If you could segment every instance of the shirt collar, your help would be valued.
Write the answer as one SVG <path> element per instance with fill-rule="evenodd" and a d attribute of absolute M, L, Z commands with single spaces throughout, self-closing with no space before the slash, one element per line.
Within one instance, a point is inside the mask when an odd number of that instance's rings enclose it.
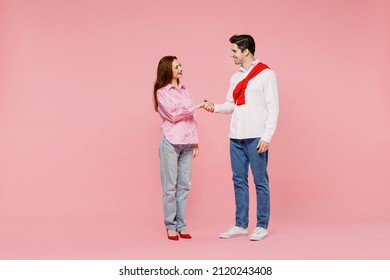
<path fill-rule="evenodd" d="M 250 65 L 249 69 L 246 71 L 244 67 L 242 66 L 240 66 L 239 71 L 244 72 L 245 72 L 252 70 L 254 66 L 260 62 L 260 61 L 256 59 L 256 60 L 253 61 Z"/>
<path fill-rule="evenodd" d="M 166 90 L 169 90 L 173 88 L 174 88 L 176 87 L 171 84 L 167 84 L 166 88 L 168 89 Z M 186 88 L 185 84 L 181 83 L 180 83 L 178 87 L 180 88 L 178 89 L 186 89 Z"/>

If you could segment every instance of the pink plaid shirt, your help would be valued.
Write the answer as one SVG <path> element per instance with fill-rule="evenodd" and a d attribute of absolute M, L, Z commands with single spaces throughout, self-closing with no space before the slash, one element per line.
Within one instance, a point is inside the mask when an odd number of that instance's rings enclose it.
<path fill-rule="evenodd" d="M 191 94 L 187 89 L 184 84 L 180 84 L 178 88 L 170 84 L 157 90 L 158 111 L 163 121 L 161 128 L 162 130 L 162 135 L 166 137 L 171 144 L 195 144 L 199 143 L 195 113 L 194 104 Z"/>

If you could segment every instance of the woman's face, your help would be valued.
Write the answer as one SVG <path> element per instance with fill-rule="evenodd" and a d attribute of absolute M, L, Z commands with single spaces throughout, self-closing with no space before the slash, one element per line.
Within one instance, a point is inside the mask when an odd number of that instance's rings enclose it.
<path fill-rule="evenodd" d="M 174 61 L 173 59 L 172 65 L 173 79 L 177 79 L 181 78 L 183 74 L 182 73 L 182 69 L 181 65 L 179 61 L 175 59 Z"/>

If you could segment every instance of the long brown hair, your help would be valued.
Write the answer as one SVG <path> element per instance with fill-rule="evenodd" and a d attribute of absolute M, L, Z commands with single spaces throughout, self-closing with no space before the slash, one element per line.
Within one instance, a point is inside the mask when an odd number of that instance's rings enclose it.
<path fill-rule="evenodd" d="M 157 76 L 156 80 L 154 84 L 154 107 L 155 111 L 158 111 L 157 92 L 157 90 L 165 86 L 171 82 L 173 77 L 172 66 L 172 64 L 175 59 L 177 60 L 177 56 L 163 56 L 165 57 L 161 58 L 158 64 L 157 71 Z M 179 79 L 178 82 L 179 84 Z"/>

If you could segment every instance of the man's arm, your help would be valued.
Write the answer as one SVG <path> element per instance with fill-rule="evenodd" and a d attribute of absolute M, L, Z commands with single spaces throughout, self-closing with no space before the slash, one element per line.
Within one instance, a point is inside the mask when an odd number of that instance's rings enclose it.
<path fill-rule="evenodd" d="M 264 85 L 265 100 L 266 104 L 267 116 L 265 126 L 265 132 L 259 142 L 257 146 L 258 152 L 260 153 L 264 152 L 268 150 L 273 135 L 276 129 L 277 122 L 279 111 L 278 91 L 277 86 L 276 76 L 274 72 L 270 72 L 265 80 Z"/>
<path fill-rule="evenodd" d="M 220 104 L 215 104 L 212 102 L 206 99 L 205 98 L 203 108 L 209 112 L 213 112 L 217 113 L 228 114 L 232 113 L 234 109 L 234 104 L 232 101 L 226 100 L 224 103 Z"/>
<path fill-rule="evenodd" d="M 277 122 L 279 113 L 279 107 L 278 92 L 276 76 L 274 72 L 270 70 L 264 80 L 265 107 L 267 112 L 265 126 L 265 132 L 262 138 L 266 142 L 270 143 L 273 135 L 276 129 Z"/>

